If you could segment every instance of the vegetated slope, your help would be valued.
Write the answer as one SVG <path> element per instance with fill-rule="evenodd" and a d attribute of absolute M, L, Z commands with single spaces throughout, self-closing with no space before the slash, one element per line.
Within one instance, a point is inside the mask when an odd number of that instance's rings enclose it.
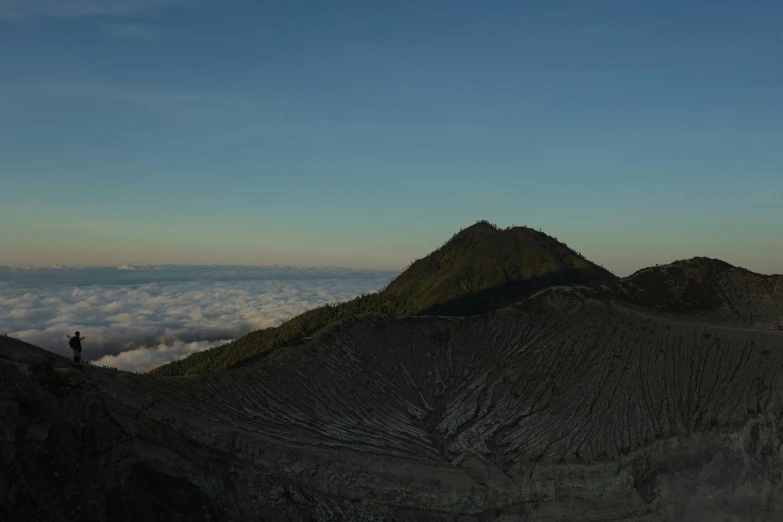
<path fill-rule="evenodd" d="M 613 274 L 588 260 L 551 236 L 527 227 L 517 227 L 501 230 L 485 222 L 481 222 L 458 233 L 442 247 L 426 257 L 416 261 L 387 287 L 383 293 L 386 299 L 399 304 L 400 315 L 441 315 L 458 317 L 475 315 L 499 309 L 543 288 L 552 286 L 602 281 L 613 281 L 617 279 Z"/>
<path fill-rule="evenodd" d="M 424 315 L 469 316 L 499 309 L 549 286 L 617 280 L 615 276 L 601 267 L 592 263 L 553 237 L 526 227 L 499 229 L 484 220 L 456 234 L 442 247 L 426 257 L 416 261 L 382 291 L 333 306 L 327 305 L 304 313 L 276 327 L 253 332 L 231 343 L 194 354 L 152 371 L 159 375 L 185 375 L 219 370 L 253 362 L 273 349 L 298 343 L 303 332 L 312 333 L 334 321 L 360 313 L 375 312 L 397 315 Z"/>
<path fill-rule="evenodd" d="M 699 257 L 660 266 L 646 268 L 618 281 L 575 287 L 570 290 L 588 297 L 604 300 L 614 300 L 671 314 L 684 315 L 694 319 L 773 330 L 783 329 L 783 275 L 763 275 L 714 259 Z M 552 289 L 548 292 L 557 293 L 561 289 Z"/>
<path fill-rule="evenodd" d="M 14 520 L 53 519 L 79 502 L 84 518 L 95 520 L 156 519 L 178 509 L 190 520 L 445 520 L 630 521 L 782 520 L 783 512 L 783 332 L 705 324 L 613 300 L 599 300 L 573 288 L 540 293 L 510 308 L 472 318 L 397 318 L 372 313 L 345 319 L 318 333 L 313 343 L 272 353 L 255 366 L 181 378 L 131 375 L 87 367 L 84 374 L 71 370 L 66 360 L 44 352 L 0 345 L 0 412 L 0 485 L 0 517 Z M 96 444 L 92 449 L 69 443 L 75 434 Z"/>

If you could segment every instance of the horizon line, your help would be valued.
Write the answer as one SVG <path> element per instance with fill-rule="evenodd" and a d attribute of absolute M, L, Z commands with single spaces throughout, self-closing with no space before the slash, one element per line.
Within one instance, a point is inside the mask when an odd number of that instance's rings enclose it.
<path fill-rule="evenodd" d="M 154 263 L 138 264 L 125 263 L 118 265 L 107 265 L 103 264 L 89 265 L 75 264 L 77 265 L 62 265 L 58 264 L 48 265 L 0 265 L 0 269 L 33 270 L 49 269 L 56 270 L 76 269 L 80 270 L 87 269 L 110 269 L 120 271 L 132 271 L 136 269 L 140 269 L 156 267 L 164 268 L 169 267 L 211 267 L 215 268 L 222 267 L 261 268 L 291 268 L 314 269 L 354 270 L 369 271 L 401 271 L 401 269 L 393 268 L 369 268 L 329 265 L 308 265 L 286 264 L 232 264 L 212 263 L 208 264 L 198 263 Z"/>
<path fill-rule="evenodd" d="M 64 270 L 109 269 L 117 271 L 132 271 L 137 269 L 154 268 L 188 267 L 195 268 L 219 268 L 223 267 L 242 268 L 278 268 L 311 269 L 350 270 L 370 272 L 394 272 L 401 274 L 419 259 L 407 264 L 402 268 L 367 268 L 329 265 L 263 264 L 226 264 L 214 263 L 210 264 L 170 263 L 161 263 L 139 264 L 124 263 L 119 265 L 28 265 L 19 266 L 7 265 L 0 265 L 0 270 L 6 269 L 11 270 Z M 763 276 L 776 276 L 783 277 L 783 273 L 775 272 L 764 273 L 755 271 L 743 266 L 728 262 L 722 259 L 708 256 L 693 256 L 688 258 L 676 259 L 667 263 L 658 263 L 641 267 L 631 271 L 625 276 L 618 276 L 611 270 L 598 263 L 585 258 L 589 262 L 605 269 L 620 279 L 624 279 L 644 270 L 672 265 L 679 262 L 701 259 L 708 259 L 720 261 L 733 267 Z"/>

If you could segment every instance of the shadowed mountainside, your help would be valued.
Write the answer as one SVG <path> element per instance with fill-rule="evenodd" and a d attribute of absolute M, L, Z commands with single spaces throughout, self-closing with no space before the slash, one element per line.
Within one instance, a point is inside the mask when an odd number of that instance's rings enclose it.
<path fill-rule="evenodd" d="M 607 301 L 616 301 L 671 314 L 683 315 L 691 318 L 730 325 L 747 326 L 763 329 L 783 330 L 783 275 L 763 275 L 714 259 L 700 257 L 640 270 L 628 277 L 614 282 L 574 286 L 570 290 L 582 296 Z M 547 291 L 552 294 L 564 292 L 559 288 L 553 288 Z"/>
<path fill-rule="evenodd" d="M 783 332 L 716 324 L 642 307 L 633 295 L 627 302 L 598 294 L 601 284 L 547 290 L 501 311 L 470 318 L 420 317 L 397 318 L 375 313 L 342 319 L 319 332 L 311 344 L 275 351 L 253 366 L 187 377 L 136 375 L 89 367 L 77 372 L 65 359 L 14 341 L 0 340 L 0 516 L 13 520 L 57 519 L 74 512 L 89 520 L 139 520 L 178 514 L 188 520 L 425 520 L 648 521 L 781 520 L 783 506 Z M 774 292 L 756 302 L 781 306 Z"/>
<path fill-rule="evenodd" d="M 253 332 L 231 343 L 200 352 L 153 370 L 157 375 L 183 375 L 214 371 L 241 365 L 252 364 L 271 350 L 299 343 L 302 332 L 314 332 L 337 320 L 361 313 L 376 312 L 397 316 L 420 315 L 471 316 L 499 309 L 550 286 L 617 280 L 615 276 L 545 233 L 526 227 L 499 229 L 485 221 L 481 221 L 457 233 L 443 246 L 426 257 L 416 261 L 382 291 L 333 306 L 328 305 L 308 311 L 276 327 Z"/>

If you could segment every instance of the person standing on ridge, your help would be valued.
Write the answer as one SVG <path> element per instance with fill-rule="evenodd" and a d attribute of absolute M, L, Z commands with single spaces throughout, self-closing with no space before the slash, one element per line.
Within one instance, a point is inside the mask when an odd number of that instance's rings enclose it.
<path fill-rule="evenodd" d="M 81 340 L 85 339 L 84 337 L 80 337 L 80 332 L 76 330 L 74 338 L 68 335 L 69 341 L 69 346 L 72 348 L 74 356 L 74 362 L 81 363 L 81 351 L 82 353 Z"/>

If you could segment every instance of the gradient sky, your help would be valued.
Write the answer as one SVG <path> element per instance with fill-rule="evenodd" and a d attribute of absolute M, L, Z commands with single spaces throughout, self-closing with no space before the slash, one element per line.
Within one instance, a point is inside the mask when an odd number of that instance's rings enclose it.
<path fill-rule="evenodd" d="M 434 1 L 0 0 L 0 265 L 200 263 L 329 265 L 397 269 L 438 247 L 456 231 L 482 218 L 503 226 L 524 224 L 545 230 L 621 276 L 648 265 L 699 255 L 712 256 L 761 272 L 783 272 L 783 1 Z"/>

